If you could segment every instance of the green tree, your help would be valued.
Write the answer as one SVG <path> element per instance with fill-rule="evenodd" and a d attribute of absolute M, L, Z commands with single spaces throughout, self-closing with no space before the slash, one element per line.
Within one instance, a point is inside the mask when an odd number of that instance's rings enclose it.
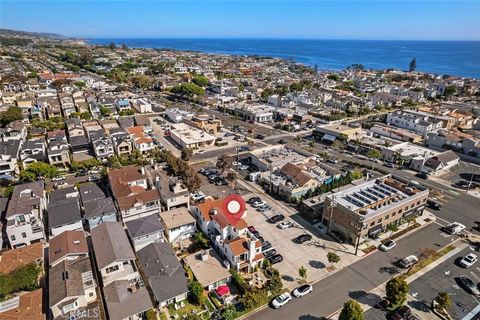
<path fill-rule="evenodd" d="M 40 177 L 47 178 L 52 178 L 57 176 L 58 174 L 58 170 L 55 166 L 39 161 L 38 161 L 30 164 L 29 164 L 25 170 L 34 174 L 36 178 Z"/>
<path fill-rule="evenodd" d="M 327 258 L 329 262 L 330 263 L 331 263 L 333 267 L 333 264 L 338 263 L 340 261 L 340 257 L 335 253 L 334 252 L 330 252 L 327 254 Z"/>
<path fill-rule="evenodd" d="M 205 94 L 205 90 L 201 87 L 193 83 L 184 82 L 182 84 L 174 86 L 171 90 L 172 93 L 191 98 L 197 96 L 202 96 Z"/>
<path fill-rule="evenodd" d="M 232 157 L 225 154 L 222 154 L 217 160 L 216 166 L 221 172 L 223 174 L 225 170 L 229 169 L 231 166 L 233 162 L 233 158 Z"/>
<path fill-rule="evenodd" d="M 405 301 L 408 293 L 409 287 L 407 282 L 401 277 L 396 277 L 389 280 L 386 284 L 386 296 L 388 300 L 392 305 L 397 306 L 403 304 Z"/>
<path fill-rule="evenodd" d="M 209 82 L 208 78 L 202 75 L 194 75 L 191 81 L 195 84 L 202 87 L 206 87 L 209 83 Z"/>
<path fill-rule="evenodd" d="M 107 116 L 111 115 L 112 111 L 107 107 L 103 105 L 100 105 L 99 110 L 100 108 L 100 113 L 102 117 L 109 117 Z"/>
<path fill-rule="evenodd" d="M 221 316 L 222 320 L 233 320 L 237 318 L 238 317 L 237 312 L 233 304 L 228 304 L 222 309 L 221 314 Z"/>
<path fill-rule="evenodd" d="M 128 48 L 126 44 L 122 44 L 121 47 L 122 51 L 123 50 L 129 49 Z"/>
<path fill-rule="evenodd" d="M 229 181 L 232 182 L 236 179 L 236 173 L 234 172 L 228 172 L 225 178 Z"/>
<path fill-rule="evenodd" d="M 192 156 L 193 152 L 191 148 L 183 148 L 181 151 L 181 159 L 185 161 L 189 161 L 190 157 Z"/>
<path fill-rule="evenodd" d="M 307 270 L 304 266 L 300 266 L 299 271 L 298 269 L 299 275 L 302 279 L 303 280 L 305 280 L 307 277 Z"/>
<path fill-rule="evenodd" d="M 368 157 L 373 159 L 377 159 L 380 158 L 381 154 L 380 151 L 379 151 L 375 149 L 370 149 L 367 154 Z"/>
<path fill-rule="evenodd" d="M 417 66 L 416 63 L 416 58 L 414 57 L 411 61 L 409 65 L 409 70 L 410 72 L 414 72 L 415 71 Z"/>
<path fill-rule="evenodd" d="M 241 294 L 245 293 L 247 286 L 247 285 L 244 279 L 241 274 L 239 274 L 235 269 L 231 269 L 229 270 L 232 276 L 232 280 L 234 284 L 239 290 L 240 294 Z"/>
<path fill-rule="evenodd" d="M 26 170 L 22 170 L 21 172 L 20 170 L 19 177 L 21 182 L 31 182 L 36 180 L 37 178 L 37 176 L 32 172 Z"/>
<path fill-rule="evenodd" d="M 450 295 L 446 292 L 439 292 L 437 296 L 436 295 L 435 300 L 438 304 L 438 307 L 444 310 L 446 310 L 451 307 L 452 302 L 451 299 Z"/>
<path fill-rule="evenodd" d="M 190 192 L 194 192 L 198 190 L 201 187 L 202 181 L 197 172 L 192 168 L 187 168 L 189 169 L 185 170 L 181 177 L 184 185 Z"/>
<path fill-rule="evenodd" d="M 111 50 L 115 50 L 116 48 L 116 46 L 114 42 L 110 42 L 108 46 L 109 49 Z"/>
<path fill-rule="evenodd" d="M 152 83 L 153 83 L 152 79 L 147 76 L 142 74 L 140 74 L 133 76 L 131 79 L 132 84 L 136 87 L 142 89 L 147 89 L 147 88 L 151 87 Z"/>
<path fill-rule="evenodd" d="M 6 126 L 8 124 L 14 121 L 21 120 L 23 119 L 22 109 L 18 107 L 14 106 L 9 106 L 7 110 L 0 113 L 0 122 L 2 126 Z"/>
<path fill-rule="evenodd" d="M 339 316 L 339 320 L 362 320 L 364 319 L 363 315 L 363 311 L 360 305 L 357 301 L 353 300 L 349 300 L 345 302 L 343 307 Z"/>
<path fill-rule="evenodd" d="M 289 88 L 289 89 L 291 92 L 295 92 L 302 91 L 303 89 L 303 85 L 301 83 L 297 82 L 296 83 L 292 83 Z"/>
<path fill-rule="evenodd" d="M 454 95 L 456 92 L 457 91 L 455 86 L 447 86 L 444 90 L 444 95 L 446 99 L 447 97 L 447 99 Z"/>
<path fill-rule="evenodd" d="M 339 80 L 339 76 L 336 74 L 330 74 L 326 77 L 330 80 L 337 81 Z"/>
<path fill-rule="evenodd" d="M 191 298 L 193 303 L 199 305 L 203 305 L 205 301 L 204 289 L 202 285 L 197 281 L 191 281 L 189 285 L 190 292 Z"/>

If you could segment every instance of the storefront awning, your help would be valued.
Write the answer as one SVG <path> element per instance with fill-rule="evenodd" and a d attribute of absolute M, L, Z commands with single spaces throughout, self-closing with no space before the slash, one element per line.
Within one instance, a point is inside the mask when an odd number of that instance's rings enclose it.
<path fill-rule="evenodd" d="M 379 224 L 373 227 L 368 230 L 368 236 L 370 237 L 374 237 L 378 235 L 382 230 L 382 226 L 383 225 Z"/>
<path fill-rule="evenodd" d="M 331 141 L 331 142 L 335 141 L 336 137 L 332 135 L 328 134 L 325 134 L 322 139 L 323 140 Z"/>

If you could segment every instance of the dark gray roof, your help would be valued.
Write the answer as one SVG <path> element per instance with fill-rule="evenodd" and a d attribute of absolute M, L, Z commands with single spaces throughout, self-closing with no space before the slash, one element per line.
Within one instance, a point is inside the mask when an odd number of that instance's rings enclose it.
<path fill-rule="evenodd" d="M 89 142 L 87 137 L 82 135 L 83 136 L 74 136 L 69 138 L 70 145 L 73 147 L 76 146 L 89 145 Z"/>
<path fill-rule="evenodd" d="M 4 141 L 0 142 L 0 153 L 4 155 L 10 155 L 13 159 L 17 158 L 19 153 L 20 147 L 20 140 L 7 140 L 9 141 Z"/>
<path fill-rule="evenodd" d="M 155 298 L 159 303 L 177 296 L 188 292 L 187 278 L 184 270 L 168 243 L 151 243 L 137 252 L 140 263 L 154 294 Z"/>
<path fill-rule="evenodd" d="M 68 198 L 62 200 L 49 203 L 48 208 L 48 223 L 50 228 L 60 227 L 61 226 L 77 222 L 81 220 L 81 213 L 78 198 Z"/>
<path fill-rule="evenodd" d="M 145 287 L 139 287 L 134 290 L 131 289 L 129 281 L 125 280 L 116 281 L 103 288 L 108 314 L 108 318 L 111 320 L 121 320 L 150 309 L 152 305 L 149 294 Z"/>
<path fill-rule="evenodd" d="M 49 193 L 48 197 L 50 202 L 54 202 L 62 200 L 67 198 L 74 197 L 78 196 L 78 192 L 75 188 L 74 186 L 70 186 L 70 187 L 58 189 L 53 191 Z"/>
<path fill-rule="evenodd" d="M 135 259 L 135 255 L 121 223 L 117 222 L 104 222 L 94 228 L 91 232 L 91 237 L 92 241 L 98 268 L 101 269 L 113 262 L 119 260 L 131 260 Z"/>
<path fill-rule="evenodd" d="M 85 203 L 84 204 L 85 219 L 90 219 L 101 216 L 109 214 L 116 213 L 117 211 L 113 201 L 112 198 L 109 197 L 107 198 L 96 199 L 95 201 L 89 201 Z"/>
<path fill-rule="evenodd" d="M 127 222 L 126 225 L 131 238 L 135 238 L 137 237 L 159 232 L 164 230 L 163 226 L 158 216 L 154 214 Z"/>
<path fill-rule="evenodd" d="M 51 307 L 55 305 L 65 298 L 70 297 L 80 296 L 84 295 L 84 290 L 83 286 L 82 273 L 91 272 L 91 266 L 89 257 L 72 260 L 67 259 L 49 269 L 49 287 L 55 290 L 49 290 L 50 306 Z"/>
<path fill-rule="evenodd" d="M 15 186 L 15 187 L 8 205 L 6 216 L 7 217 L 18 214 L 25 214 L 31 212 L 32 208 L 41 204 L 41 200 L 44 196 L 44 184 L 42 180 L 33 182 Z"/>
<path fill-rule="evenodd" d="M 117 120 L 118 124 L 123 128 L 133 127 L 134 125 L 134 121 L 133 117 L 119 117 Z"/>
<path fill-rule="evenodd" d="M 80 185 L 79 190 L 80 195 L 81 199 L 84 204 L 87 202 L 91 201 L 105 198 L 105 194 L 102 190 L 97 184 L 93 183 L 86 183 L 88 184 L 84 184 Z"/>

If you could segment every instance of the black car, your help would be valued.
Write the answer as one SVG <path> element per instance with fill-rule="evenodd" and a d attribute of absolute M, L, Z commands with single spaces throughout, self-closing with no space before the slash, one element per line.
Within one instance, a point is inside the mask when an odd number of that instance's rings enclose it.
<path fill-rule="evenodd" d="M 480 295 L 480 291 L 472 280 L 465 276 L 461 276 L 455 279 L 459 286 L 461 286 L 464 290 L 473 295 Z"/>
<path fill-rule="evenodd" d="M 243 146 L 239 148 L 239 152 L 250 151 L 250 148 L 245 146 Z"/>
<path fill-rule="evenodd" d="M 270 249 L 271 247 L 272 249 L 272 245 L 269 241 L 265 241 L 264 243 L 263 241 L 262 247 L 262 251 L 266 251 Z"/>
<path fill-rule="evenodd" d="M 274 255 L 268 258 L 268 259 L 272 265 L 278 263 L 282 262 L 283 260 L 283 256 L 279 254 L 275 254 L 277 255 Z"/>
<path fill-rule="evenodd" d="M 308 234 L 303 234 L 293 239 L 293 241 L 299 244 L 301 244 L 305 242 L 310 241 L 312 238 L 312 236 Z"/>
<path fill-rule="evenodd" d="M 81 170 L 77 172 L 75 176 L 77 177 L 86 176 L 88 174 L 87 170 Z"/>
<path fill-rule="evenodd" d="M 428 179 L 428 175 L 426 173 L 422 172 L 419 173 L 415 175 L 415 176 L 422 179 L 426 179 L 424 180 Z"/>
<path fill-rule="evenodd" d="M 277 253 L 276 249 L 270 249 L 270 250 L 263 252 L 266 258 L 268 259 L 268 258 L 273 256 L 277 254 Z"/>
<path fill-rule="evenodd" d="M 246 201 L 248 204 L 252 204 L 256 202 L 260 202 L 261 200 L 261 198 L 259 197 L 252 197 L 250 198 Z"/>
<path fill-rule="evenodd" d="M 283 145 L 284 144 L 288 143 L 283 139 L 279 139 L 281 140 L 278 140 L 278 143 Z"/>
<path fill-rule="evenodd" d="M 216 181 L 215 184 L 215 185 L 220 186 L 228 185 L 228 181 L 224 179 L 220 179 Z"/>
<path fill-rule="evenodd" d="M 263 244 L 265 241 L 263 237 L 261 236 L 257 236 L 259 237 L 256 237 L 260 242 L 261 243 Z"/>
<path fill-rule="evenodd" d="M 439 202 L 436 201 L 431 199 L 427 199 L 427 206 L 432 209 L 436 210 L 440 210 L 442 206 Z"/>
<path fill-rule="evenodd" d="M 266 220 L 268 221 L 266 222 L 273 223 L 271 224 L 279 222 L 284 220 L 285 218 L 282 214 L 278 214 L 273 216 Z"/>
<path fill-rule="evenodd" d="M 258 231 L 254 230 L 250 232 L 257 238 L 261 235 L 260 234 Z"/>

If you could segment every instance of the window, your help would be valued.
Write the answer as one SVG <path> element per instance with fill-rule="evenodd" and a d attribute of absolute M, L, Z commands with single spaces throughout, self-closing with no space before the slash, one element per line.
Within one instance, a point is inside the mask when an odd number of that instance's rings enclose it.
<path fill-rule="evenodd" d="M 27 220 L 25 220 L 25 216 L 24 215 L 20 215 L 16 217 L 17 222 L 19 223 L 23 223 Z"/>
<path fill-rule="evenodd" d="M 89 294 L 89 297 L 93 297 L 94 295 L 93 291 L 92 293 L 91 291 Z"/>
<path fill-rule="evenodd" d="M 16 239 L 15 235 L 12 235 L 11 238 L 12 241 L 15 241 Z"/>
<path fill-rule="evenodd" d="M 28 237 L 27 236 L 25 232 L 22 232 L 22 237 L 24 238 Z"/>
<path fill-rule="evenodd" d="M 370 225 L 371 227 L 375 225 L 375 222 L 372 222 Z"/>
<path fill-rule="evenodd" d="M 381 223 L 382 221 L 382 219 L 378 219 L 377 223 Z"/>
<path fill-rule="evenodd" d="M 389 215 L 387 215 L 386 217 L 385 215 L 385 220 L 388 220 L 389 219 Z"/>
<path fill-rule="evenodd" d="M 118 265 L 117 265 L 110 267 L 106 268 L 106 272 L 107 274 L 113 272 L 118 271 L 119 269 Z"/>

